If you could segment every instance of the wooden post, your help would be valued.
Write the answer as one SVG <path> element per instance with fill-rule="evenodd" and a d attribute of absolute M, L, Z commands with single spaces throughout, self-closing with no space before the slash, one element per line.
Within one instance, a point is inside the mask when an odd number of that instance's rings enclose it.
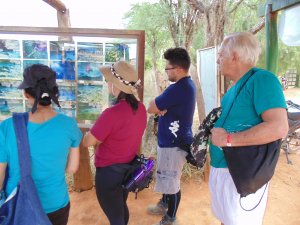
<path fill-rule="evenodd" d="M 266 69 L 276 74 L 278 69 L 278 44 L 277 23 L 277 16 L 278 12 L 272 12 L 272 6 L 273 5 L 269 4 L 266 7 L 266 16 L 265 14 L 266 22 Z"/>
<path fill-rule="evenodd" d="M 79 192 L 92 189 L 93 187 L 93 178 L 90 165 L 90 157 L 88 148 L 85 148 L 81 142 L 80 147 L 80 162 L 78 171 L 74 174 L 74 190 Z M 80 126 L 82 132 L 84 136 L 89 129 L 89 128 Z"/>
<path fill-rule="evenodd" d="M 59 11 L 57 11 L 57 13 L 58 27 L 63 28 L 69 28 L 71 27 L 70 14 L 69 9 L 65 9 L 67 10 L 63 12 Z M 67 36 L 67 35 L 65 36 L 59 36 L 58 39 L 59 41 L 64 42 L 73 42 L 73 40 L 72 36 Z"/>

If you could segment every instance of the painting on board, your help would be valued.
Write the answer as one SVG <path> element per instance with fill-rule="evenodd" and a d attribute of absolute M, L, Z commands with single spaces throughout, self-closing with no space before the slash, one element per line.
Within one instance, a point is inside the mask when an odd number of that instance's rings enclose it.
<path fill-rule="evenodd" d="M 77 100 L 81 102 L 87 102 L 95 104 L 99 104 L 101 102 L 102 90 L 102 85 L 97 85 L 87 84 L 89 85 L 82 84 L 78 84 Z"/>
<path fill-rule="evenodd" d="M 12 40 L 4 39 L 0 39 L 0 58 L 6 59 L 13 58 L 20 58 L 20 44 L 18 40 Z"/>
<path fill-rule="evenodd" d="M 101 113 L 101 106 L 100 104 L 96 104 L 79 102 L 78 105 L 78 112 L 77 119 L 82 120 L 97 120 L 97 119 Z"/>
<path fill-rule="evenodd" d="M 23 69 L 25 69 L 25 68 L 30 66 L 34 64 L 41 64 L 49 66 L 48 65 L 48 61 L 46 60 L 23 60 Z"/>
<path fill-rule="evenodd" d="M 0 116 L 4 118 L 0 118 L 0 119 L 4 119 L 9 116 L 11 116 L 13 112 L 24 112 L 23 104 L 23 100 L 9 99 L 0 99 Z"/>
<path fill-rule="evenodd" d="M 22 90 L 16 88 L 20 85 L 21 81 L 16 81 L 0 80 L 0 97 L 11 98 L 22 98 L 23 94 Z"/>
<path fill-rule="evenodd" d="M 82 42 L 78 42 L 77 45 L 77 57 L 78 61 L 87 61 L 98 62 L 102 62 L 103 60 L 103 44 L 101 43 L 96 43 Z"/>
<path fill-rule="evenodd" d="M 60 104 L 61 108 L 57 108 L 59 107 L 55 104 L 52 105 L 54 110 L 58 112 L 69 116 L 75 118 L 76 116 L 76 103 L 74 102 L 69 102 L 71 101 L 66 102 L 60 101 Z"/>
<path fill-rule="evenodd" d="M 47 45 L 47 41 L 33 40 L 23 40 L 23 57 L 29 59 L 48 59 Z"/>
<path fill-rule="evenodd" d="M 129 49 L 128 45 L 124 44 L 112 43 L 107 43 L 105 46 L 105 61 L 108 62 L 115 62 L 119 60 L 128 60 L 129 58 Z"/>
<path fill-rule="evenodd" d="M 75 101 L 76 97 L 76 91 L 74 86 L 59 86 L 59 94 L 60 92 L 59 100 L 62 101 Z"/>
<path fill-rule="evenodd" d="M 53 60 L 60 60 L 64 61 L 65 60 L 70 61 L 74 61 L 75 59 L 75 44 L 73 43 L 68 43 L 55 41 L 51 41 L 50 44 L 50 59 Z"/>
<path fill-rule="evenodd" d="M 50 66 L 56 73 L 56 77 L 57 79 L 68 80 L 75 80 L 75 62 L 65 61 L 51 61 Z"/>
<path fill-rule="evenodd" d="M 20 60 L 1 59 L 0 59 L 0 78 L 18 79 L 22 79 L 21 62 Z"/>
<path fill-rule="evenodd" d="M 100 73 L 99 68 L 102 64 L 101 63 L 85 62 L 78 62 L 78 70 L 77 68 L 78 75 L 78 79 L 81 80 L 103 80 L 103 76 L 101 72 Z"/>

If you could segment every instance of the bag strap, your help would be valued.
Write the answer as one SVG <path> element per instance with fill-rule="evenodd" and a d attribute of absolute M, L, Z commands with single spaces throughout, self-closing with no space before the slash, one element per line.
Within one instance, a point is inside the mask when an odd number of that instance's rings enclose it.
<path fill-rule="evenodd" d="M 19 161 L 21 180 L 27 176 L 31 176 L 31 167 L 30 152 L 30 148 L 28 138 L 27 128 L 28 118 L 29 117 L 27 112 L 25 113 L 13 113 L 13 121 L 17 144 Z"/>
<path fill-rule="evenodd" d="M 223 127 L 228 116 L 233 106 L 233 105 L 241 91 L 244 87 L 250 78 L 254 75 L 256 71 L 255 72 L 253 68 L 251 73 L 243 84 L 242 84 L 233 100 L 225 117 L 221 126 L 222 127 Z"/>
<path fill-rule="evenodd" d="M 240 206 L 243 210 L 248 212 L 253 211 L 256 207 L 257 209 L 257 207 L 261 202 L 267 188 L 268 184 L 269 183 L 265 184 L 265 187 L 262 195 L 258 202 L 253 208 L 249 209 L 245 209 L 242 205 L 241 201 L 242 197 L 240 195 L 239 202 Z"/>

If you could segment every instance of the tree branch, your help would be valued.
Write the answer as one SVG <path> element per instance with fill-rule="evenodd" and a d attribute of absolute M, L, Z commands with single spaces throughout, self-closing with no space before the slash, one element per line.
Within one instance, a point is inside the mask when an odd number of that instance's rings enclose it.
<path fill-rule="evenodd" d="M 235 5 L 228 13 L 233 13 L 239 6 L 244 0 L 239 0 Z"/>
<path fill-rule="evenodd" d="M 259 32 L 265 25 L 265 18 L 262 18 L 260 22 L 252 27 L 249 31 L 250 32 L 253 34 L 255 34 Z"/>
<path fill-rule="evenodd" d="M 201 13 L 204 13 L 206 9 L 206 8 L 202 1 L 194 0 L 187 0 L 187 2 L 193 9 L 197 10 Z"/>

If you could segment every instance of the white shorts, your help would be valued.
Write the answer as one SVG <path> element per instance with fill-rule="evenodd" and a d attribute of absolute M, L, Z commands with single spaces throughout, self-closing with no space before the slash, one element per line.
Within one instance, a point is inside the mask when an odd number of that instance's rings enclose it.
<path fill-rule="evenodd" d="M 217 168 L 211 167 L 210 171 L 209 182 L 209 186 L 211 197 L 211 205 L 212 211 L 216 218 L 220 220 L 224 225 L 262 225 L 263 219 L 264 214 L 266 206 L 268 193 L 268 186 L 270 185 L 265 185 L 256 192 L 256 193 L 248 195 L 247 197 L 241 198 L 241 204 L 244 209 L 251 209 L 258 204 L 258 203 L 262 196 L 261 202 L 256 208 L 251 211 L 246 211 L 241 208 L 240 203 L 240 194 L 238 194 L 235 185 L 229 172 L 228 168 Z"/>
<path fill-rule="evenodd" d="M 183 167 L 186 161 L 185 156 L 186 158 L 187 152 L 177 147 L 169 148 L 163 148 L 157 147 L 157 160 L 156 181 L 154 190 L 161 193 L 166 194 L 176 194 L 180 189 L 180 181 Z"/>

